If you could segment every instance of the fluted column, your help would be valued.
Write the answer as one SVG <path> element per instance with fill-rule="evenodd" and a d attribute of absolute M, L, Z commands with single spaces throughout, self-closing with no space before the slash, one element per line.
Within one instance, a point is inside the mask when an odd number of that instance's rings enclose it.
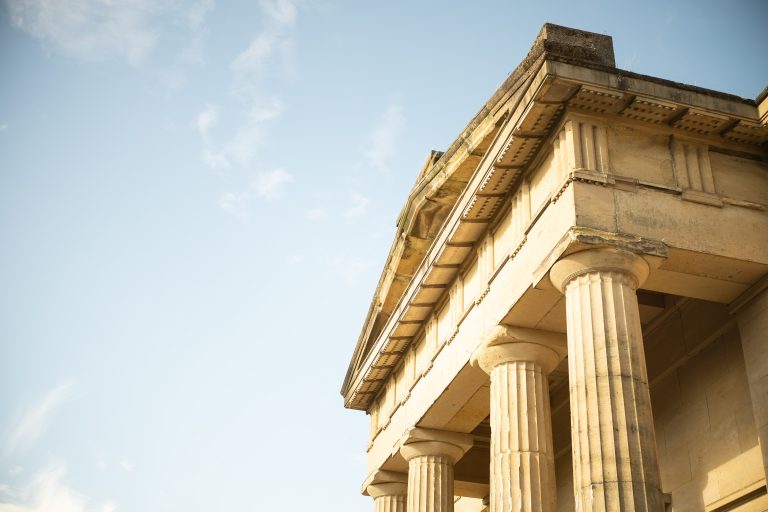
<path fill-rule="evenodd" d="M 408 485 L 407 512 L 454 512 L 454 465 L 472 444 L 470 436 L 452 433 L 444 435 L 434 435 L 435 431 L 423 429 L 412 429 L 408 439 L 400 448 L 400 453 L 408 462 Z"/>
<path fill-rule="evenodd" d="M 556 505 L 555 469 L 552 441 L 548 380 L 548 375 L 565 355 L 566 345 L 564 335 L 529 329 L 498 326 L 492 331 L 474 359 L 483 370 L 490 375 L 491 385 L 490 417 L 491 421 L 490 512 L 554 512 Z"/>
<path fill-rule="evenodd" d="M 549 273 L 553 284 L 565 294 L 566 300 L 574 484 L 577 511 L 664 511 L 660 484 L 653 422 L 636 290 L 648 275 L 649 267 L 643 258 L 626 251 L 611 249 L 597 249 L 574 253 L 557 262 Z"/>
<path fill-rule="evenodd" d="M 391 482 L 389 483 L 374 484 L 367 487 L 367 492 L 374 500 L 374 508 L 375 512 L 406 512 L 406 506 L 407 484 Z"/>

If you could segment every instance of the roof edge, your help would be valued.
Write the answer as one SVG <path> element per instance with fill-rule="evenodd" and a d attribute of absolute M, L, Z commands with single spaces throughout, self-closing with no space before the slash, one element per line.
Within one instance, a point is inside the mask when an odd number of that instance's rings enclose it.
<path fill-rule="evenodd" d="M 364 350 L 368 342 L 378 315 L 377 309 L 392 290 L 387 284 L 393 282 L 390 274 L 397 266 L 394 257 L 403 253 L 398 248 L 407 234 L 406 230 L 418 213 L 417 200 L 473 134 L 489 117 L 495 115 L 515 91 L 532 69 L 538 69 L 545 58 L 561 57 L 582 65 L 614 68 L 615 60 L 612 38 L 606 35 L 545 23 L 525 58 L 514 69 L 453 142 L 436 160 L 431 158 L 420 173 L 398 217 L 395 237 L 367 314 L 340 391 L 346 399 L 360 362 L 365 358 Z M 423 249 L 420 260 L 427 254 L 433 238 Z M 433 162 L 430 170 L 427 166 Z"/>

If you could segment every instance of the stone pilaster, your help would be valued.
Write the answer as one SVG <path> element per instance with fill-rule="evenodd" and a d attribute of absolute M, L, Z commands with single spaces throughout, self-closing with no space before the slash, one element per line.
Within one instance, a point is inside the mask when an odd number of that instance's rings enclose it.
<path fill-rule="evenodd" d="M 472 444 L 470 436 L 452 433 L 444 433 L 416 428 L 411 431 L 399 451 L 408 463 L 408 481 L 407 512 L 454 512 L 454 465 Z"/>
<path fill-rule="evenodd" d="M 556 504 L 556 487 L 549 398 L 548 375 L 565 355 L 566 347 L 565 337 L 561 334 L 522 328 L 497 326 L 473 359 L 491 377 L 491 455 L 490 478 L 490 511 L 554 512 Z"/>
<path fill-rule="evenodd" d="M 367 487 L 367 492 L 374 500 L 374 512 L 406 512 L 407 483 L 389 482 L 388 483 L 372 484 Z"/>
<path fill-rule="evenodd" d="M 551 281 L 566 297 L 572 441 L 576 511 L 663 511 L 664 507 L 661 491 L 648 383 L 636 290 L 649 274 L 649 268 L 644 259 L 629 252 L 612 249 L 596 249 L 574 253 L 558 261 L 550 272 Z"/>

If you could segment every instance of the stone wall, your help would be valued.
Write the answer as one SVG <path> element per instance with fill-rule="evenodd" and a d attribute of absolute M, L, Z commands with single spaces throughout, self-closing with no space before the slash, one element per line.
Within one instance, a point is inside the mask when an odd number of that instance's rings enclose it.
<path fill-rule="evenodd" d="M 756 495 L 746 503 L 731 508 L 726 506 L 765 485 L 762 461 L 754 420 L 739 333 L 732 318 L 728 317 L 724 306 L 697 301 L 685 303 L 661 322 L 645 339 L 649 355 L 659 351 L 666 354 L 666 365 L 672 365 L 671 369 L 656 372 L 652 365 L 653 357 L 649 357 L 649 370 L 653 411 L 663 491 L 672 499 L 668 509 L 676 512 L 725 510 L 752 511 L 768 511 L 768 494 Z M 558 511 L 574 511 L 570 452 L 566 451 L 557 460 Z"/>

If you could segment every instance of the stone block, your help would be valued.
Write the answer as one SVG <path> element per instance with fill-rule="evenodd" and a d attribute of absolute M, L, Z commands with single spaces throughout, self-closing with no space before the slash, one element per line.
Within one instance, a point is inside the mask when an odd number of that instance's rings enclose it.
<path fill-rule="evenodd" d="M 690 459 L 687 445 L 683 445 L 665 453 L 659 460 L 662 488 L 663 492 L 670 493 L 676 489 L 691 481 L 692 477 Z"/>
<path fill-rule="evenodd" d="M 741 453 L 737 453 L 726 459 L 722 463 L 718 465 L 714 472 L 718 481 L 718 486 L 721 498 L 734 494 L 748 486 L 763 479 L 763 474 L 762 457 L 758 446 Z"/>
<path fill-rule="evenodd" d="M 682 403 L 681 407 L 670 417 L 664 423 L 664 433 L 666 450 L 670 451 L 676 448 L 687 445 L 693 440 L 705 440 L 709 433 L 709 420 L 705 397 L 702 394 L 696 398 Z"/>

